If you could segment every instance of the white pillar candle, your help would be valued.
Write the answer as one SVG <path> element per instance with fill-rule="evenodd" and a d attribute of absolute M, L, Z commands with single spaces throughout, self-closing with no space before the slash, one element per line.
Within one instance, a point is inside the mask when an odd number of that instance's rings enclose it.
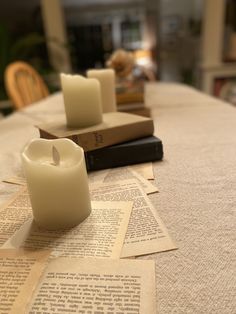
<path fill-rule="evenodd" d="M 86 75 L 90 78 L 95 78 L 100 82 L 101 86 L 102 104 L 103 112 L 110 112 L 117 111 L 116 105 L 115 86 L 115 74 L 114 70 L 110 69 L 102 69 L 98 70 L 88 70 Z"/>
<path fill-rule="evenodd" d="M 25 173 L 28 188 L 35 222 L 40 226 L 49 229 L 59 229 L 72 227 L 83 221 L 91 213 L 91 205 L 89 193 L 87 173 L 84 158 L 84 154 L 83 149 L 70 140 L 66 139 L 47 140 L 43 139 L 34 139 L 26 146 L 22 154 L 23 169 Z"/>
<path fill-rule="evenodd" d="M 65 110 L 67 122 L 67 126 L 78 128 L 86 127 L 98 124 L 102 122 L 102 115 L 101 92 L 101 88 L 99 84 L 96 79 L 90 79 L 83 77 L 79 75 L 71 75 L 61 74 L 61 82 L 64 100 Z"/>

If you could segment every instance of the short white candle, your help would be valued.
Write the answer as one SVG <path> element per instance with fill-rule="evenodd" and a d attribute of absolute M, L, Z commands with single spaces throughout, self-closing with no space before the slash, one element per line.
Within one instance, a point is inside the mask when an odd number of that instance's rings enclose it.
<path fill-rule="evenodd" d="M 28 188 L 35 222 L 40 226 L 49 229 L 59 229 L 72 227 L 83 221 L 91 213 L 91 205 L 88 185 L 88 181 L 83 149 L 70 140 L 66 139 L 47 140 L 43 139 L 34 139 L 26 146 L 22 154 L 23 169 L 25 173 Z"/>
<path fill-rule="evenodd" d="M 90 126 L 98 124 L 102 122 L 102 115 L 101 92 L 101 88 L 99 84 L 96 79 L 89 79 L 79 75 L 72 75 L 60 74 L 64 101 L 67 124 L 70 127 L 81 128 Z"/>
<path fill-rule="evenodd" d="M 110 69 L 101 69 L 97 70 L 88 70 L 86 75 L 90 78 L 95 78 L 99 81 L 101 85 L 102 103 L 103 112 L 112 112 L 117 111 L 116 103 L 115 88 L 115 74 L 114 70 Z"/>

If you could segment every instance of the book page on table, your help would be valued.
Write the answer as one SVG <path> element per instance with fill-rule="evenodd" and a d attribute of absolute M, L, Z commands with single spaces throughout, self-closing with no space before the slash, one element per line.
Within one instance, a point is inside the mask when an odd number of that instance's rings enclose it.
<path fill-rule="evenodd" d="M 126 178 L 130 179 L 135 177 L 143 187 L 147 194 L 158 192 L 157 187 L 145 180 L 154 180 L 153 167 L 151 162 L 150 162 L 146 163 L 131 165 L 127 167 L 118 167 L 114 169 L 106 169 L 98 171 L 89 172 L 88 174 L 89 184 L 102 183 L 106 177 L 106 181 L 110 180 L 112 175 L 114 180 L 122 180 Z M 3 180 L 3 182 L 11 184 L 21 185 L 26 186 L 26 179 L 22 177 L 18 176 L 14 176 Z"/>
<path fill-rule="evenodd" d="M 147 195 L 148 194 L 158 192 L 158 188 L 146 179 L 145 179 L 139 174 L 135 171 L 131 169 L 128 167 L 121 167 L 119 168 L 114 168 L 109 170 L 103 181 L 104 183 L 113 182 L 117 182 L 126 180 L 131 179 L 135 179 L 141 186 Z"/>
<path fill-rule="evenodd" d="M 3 182 L 13 184 L 20 185 L 24 185 L 22 186 L 26 185 L 26 179 L 24 177 L 18 176 L 12 176 L 14 177 L 10 177 L 3 180 Z"/>
<path fill-rule="evenodd" d="M 32 215 L 31 207 L 28 194 L 26 188 L 27 187 L 21 187 L 19 191 L 13 195 L 11 199 L 3 205 L 0 209 L 0 222 L 1 220 L 0 229 L 0 246 L 2 246 L 16 231 L 20 229 L 20 228 Z"/>
<path fill-rule="evenodd" d="M 153 167 L 152 162 L 146 162 L 148 163 L 143 163 L 131 165 L 128 166 L 129 169 L 133 170 L 143 177 L 145 179 L 149 180 L 153 180 L 154 178 Z M 108 173 L 110 169 L 107 169 L 103 170 L 90 172 L 89 171 L 88 176 L 90 183 L 101 182 L 102 182 Z M 21 185 L 26 185 L 26 180 L 24 177 L 18 176 L 15 176 L 4 179 L 3 182 L 12 184 Z M 121 169 L 124 167 L 119 167 L 115 169 Z"/>
<path fill-rule="evenodd" d="M 104 179 L 107 175 L 109 171 L 109 169 L 104 169 L 106 170 L 102 170 L 90 172 L 89 171 L 88 176 L 89 184 L 98 183 L 100 183 L 104 181 Z"/>
<path fill-rule="evenodd" d="M 47 260 L 50 253 L 49 251 L 40 251 L 10 250 L 6 250 L 0 249 L 0 313 L 16 314 L 20 313 L 24 313 L 31 299 L 33 292 L 38 284 L 41 275 L 46 266 Z"/>
<path fill-rule="evenodd" d="M 109 171 L 109 169 L 107 169 L 103 170 L 90 172 L 88 174 L 89 183 L 96 183 L 103 182 L 104 178 L 105 178 Z M 26 180 L 24 177 L 18 176 L 12 176 L 14 177 L 10 177 L 3 180 L 3 182 L 11 184 L 22 185 L 26 185 Z"/>
<path fill-rule="evenodd" d="M 128 166 L 131 169 L 135 171 L 144 178 L 148 180 L 153 180 L 155 179 L 153 169 L 153 163 L 151 162 L 146 162 L 148 163 L 144 163 L 136 164 Z"/>
<path fill-rule="evenodd" d="M 155 272 L 155 265 L 153 260 L 115 260 L 93 259 L 86 259 L 56 258 L 50 262 L 42 277 L 29 307 L 29 313 L 88 313 L 92 314 L 105 313 L 129 313 L 152 314 L 156 313 Z"/>
<path fill-rule="evenodd" d="M 126 232 L 132 208 L 133 202 L 92 202 L 92 210 L 90 216 L 77 226 L 73 228 L 69 229 L 54 231 L 45 230 L 37 226 L 31 217 L 4 245 L 4 248 L 46 249 L 52 250 L 51 256 L 88 257 L 113 258 L 119 258 L 121 253 Z"/>
<path fill-rule="evenodd" d="M 156 210 L 138 183 L 134 180 L 127 180 L 122 182 L 106 183 L 92 186 L 90 190 L 92 200 L 107 201 L 128 201 L 132 200 L 134 203 L 133 208 L 128 227 L 122 252 L 121 257 L 128 257 L 148 254 L 175 249 L 176 249 L 176 245 L 173 242 L 164 224 L 158 215 Z"/>

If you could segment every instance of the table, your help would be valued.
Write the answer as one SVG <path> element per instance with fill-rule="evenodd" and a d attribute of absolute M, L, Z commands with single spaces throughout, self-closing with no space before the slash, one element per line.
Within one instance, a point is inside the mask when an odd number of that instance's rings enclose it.
<path fill-rule="evenodd" d="M 235 274 L 236 266 L 236 221 L 235 217 L 236 201 L 236 108 L 219 100 L 213 98 L 185 85 L 165 83 L 151 83 L 146 86 L 146 104 L 151 107 L 155 125 L 155 134 L 163 140 L 165 157 L 163 161 L 154 163 L 155 179 L 161 193 L 149 196 L 159 214 L 178 246 L 178 250 L 166 252 L 140 257 L 140 259 L 155 259 L 156 263 L 157 297 L 157 306 L 159 314 L 182 313 L 217 313 L 221 314 L 235 313 L 236 305 L 236 278 Z M 63 113 L 63 105 L 61 93 L 57 93 L 5 119 L 0 121 L 0 180 L 20 172 L 20 151 L 29 139 L 39 136 L 35 124 L 52 120 Z M 0 204 L 7 200 L 18 187 L 0 183 Z"/>

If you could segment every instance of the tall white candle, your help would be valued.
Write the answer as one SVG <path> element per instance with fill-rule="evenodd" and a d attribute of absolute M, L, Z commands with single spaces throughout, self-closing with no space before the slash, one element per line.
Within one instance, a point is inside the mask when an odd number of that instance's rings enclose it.
<path fill-rule="evenodd" d="M 101 88 L 99 84 L 96 79 L 89 79 L 79 75 L 71 75 L 61 74 L 61 82 L 64 100 L 65 110 L 67 122 L 67 126 L 78 128 L 86 127 L 98 124 L 102 122 L 102 115 L 101 92 Z"/>
<path fill-rule="evenodd" d="M 47 140 L 43 139 L 34 139 L 26 146 L 22 154 L 22 161 L 28 187 L 35 222 L 40 226 L 49 229 L 57 229 L 73 227 L 85 219 L 91 213 L 91 205 L 89 193 L 87 173 L 84 158 L 84 154 L 83 149 L 70 140 L 66 139 Z"/>
<path fill-rule="evenodd" d="M 116 105 L 115 88 L 115 74 L 114 70 L 110 69 L 101 69 L 97 70 L 88 70 L 86 75 L 90 78 L 95 78 L 99 81 L 101 85 L 102 103 L 103 112 L 110 112 L 117 111 Z"/>

